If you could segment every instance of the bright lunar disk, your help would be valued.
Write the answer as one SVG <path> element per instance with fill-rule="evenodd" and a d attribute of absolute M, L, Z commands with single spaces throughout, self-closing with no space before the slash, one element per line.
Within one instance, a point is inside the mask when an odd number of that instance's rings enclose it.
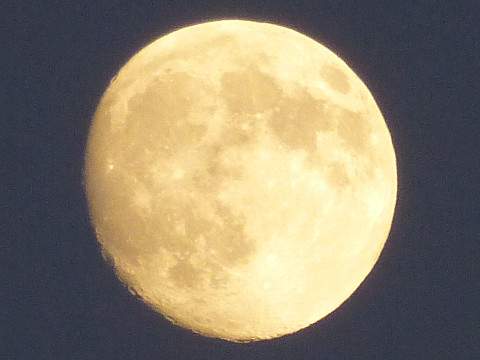
<path fill-rule="evenodd" d="M 273 338 L 294 332 L 319 320 L 334 310 L 350 296 L 373 268 L 389 233 L 396 199 L 396 161 L 390 135 L 381 113 L 367 87 L 343 61 L 324 46 L 293 30 L 271 24 L 226 19 L 187 27 L 164 36 L 137 53 L 120 71 L 106 91 L 97 109 L 89 136 L 86 161 L 86 188 L 92 220 L 104 253 L 111 260 L 120 279 L 153 308 L 177 324 L 204 335 L 235 341 L 250 341 Z"/>

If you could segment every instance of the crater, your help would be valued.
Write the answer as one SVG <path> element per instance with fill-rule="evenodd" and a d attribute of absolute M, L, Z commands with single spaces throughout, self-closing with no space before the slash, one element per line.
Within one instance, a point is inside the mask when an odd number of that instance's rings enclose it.
<path fill-rule="evenodd" d="M 168 273 L 169 278 L 173 281 L 173 283 L 179 287 L 184 287 L 193 288 L 198 282 L 199 278 L 199 274 L 198 269 L 193 266 L 188 260 L 184 260 L 178 262 L 173 266 L 169 268 Z"/>
<path fill-rule="evenodd" d="M 215 283 L 219 286 L 226 281 L 229 273 L 221 268 L 230 269 L 238 265 L 248 262 L 255 250 L 255 242 L 246 235 L 245 228 L 245 218 L 238 214 L 233 214 L 229 208 L 214 200 L 201 197 L 185 201 L 177 196 L 161 201 L 161 208 L 151 219 L 152 231 L 156 236 L 158 245 L 177 258 L 176 264 L 169 268 L 169 274 L 178 287 L 194 287 L 201 285 L 203 281 Z M 208 202 L 208 204 L 202 206 L 201 202 Z"/>
<path fill-rule="evenodd" d="M 142 68 L 143 73 L 152 73 L 169 63 L 174 64 L 179 61 L 184 61 L 187 59 L 192 62 L 207 63 L 211 60 L 211 53 L 220 52 L 228 53 L 230 49 L 235 47 L 238 41 L 237 37 L 231 34 L 223 34 L 211 34 L 211 38 L 205 39 L 203 37 L 195 38 L 190 38 L 191 43 L 185 46 L 176 46 L 174 51 L 168 51 L 155 57 Z"/>

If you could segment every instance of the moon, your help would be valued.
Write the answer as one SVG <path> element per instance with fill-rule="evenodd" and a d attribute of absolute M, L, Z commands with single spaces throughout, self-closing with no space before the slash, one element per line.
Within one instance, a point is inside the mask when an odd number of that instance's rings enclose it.
<path fill-rule="evenodd" d="M 85 184 L 91 219 L 104 256 L 110 260 L 120 280 L 149 306 L 176 324 L 206 336 L 241 342 L 270 339 L 295 332 L 320 320 L 340 306 L 357 288 L 373 268 L 387 239 L 394 213 L 397 185 L 395 154 L 389 130 L 371 93 L 349 66 L 325 46 L 294 30 L 273 24 L 239 20 L 221 20 L 182 28 L 158 39 L 134 55 L 111 82 L 97 107 L 90 130 L 86 151 Z"/>

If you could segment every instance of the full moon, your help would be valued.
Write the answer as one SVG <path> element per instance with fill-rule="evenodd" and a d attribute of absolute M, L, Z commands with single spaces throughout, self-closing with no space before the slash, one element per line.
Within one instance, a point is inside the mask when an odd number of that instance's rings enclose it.
<path fill-rule="evenodd" d="M 358 287 L 373 268 L 388 237 L 395 206 L 397 185 L 395 153 L 387 126 L 371 93 L 349 66 L 325 46 L 291 29 L 267 23 L 238 20 L 221 20 L 182 28 L 158 39 L 134 55 L 111 82 L 98 105 L 90 130 L 86 152 L 85 181 L 91 219 L 105 257 L 109 259 L 122 282 L 152 308 L 176 324 L 206 336 L 241 342 L 269 339 L 293 333 L 318 321 L 339 307 Z"/>

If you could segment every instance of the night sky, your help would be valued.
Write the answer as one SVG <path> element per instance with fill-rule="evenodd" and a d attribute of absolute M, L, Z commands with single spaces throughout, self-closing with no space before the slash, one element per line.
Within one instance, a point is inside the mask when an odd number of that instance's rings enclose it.
<path fill-rule="evenodd" d="M 1 274 L 0 359 L 116 360 L 131 359 L 265 359 L 474 359 L 480 356 L 480 274 L 479 270 L 480 214 L 480 123 L 478 75 L 480 71 L 480 5 L 467 1 L 371 1 L 368 6 L 362 1 L 163 1 L 45 1 L 2 1 L 1 12 L 2 63 L 1 185 L 1 254 L 6 256 Z M 290 27 L 315 39 L 333 50 L 358 74 L 372 92 L 388 124 L 396 151 L 399 183 L 397 205 L 391 233 L 376 267 L 349 300 L 322 321 L 293 335 L 269 341 L 247 344 L 236 344 L 203 337 L 174 326 L 129 293 L 103 259 L 89 221 L 82 181 L 84 154 L 89 125 L 97 103 L 115 73 L 137 51 L 160 36 L 187 25 L 225 18 L 234 18 L 264 21 Z"/>

